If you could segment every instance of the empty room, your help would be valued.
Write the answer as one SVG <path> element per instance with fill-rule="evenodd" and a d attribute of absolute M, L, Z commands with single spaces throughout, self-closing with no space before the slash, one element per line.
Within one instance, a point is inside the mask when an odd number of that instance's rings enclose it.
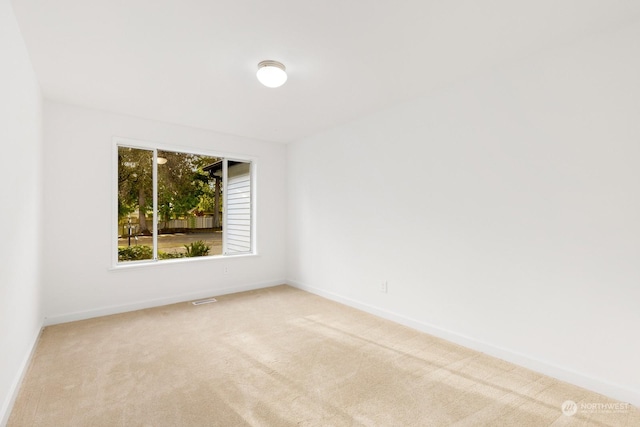
<path fill-rule="evenodd" d="M 137 0 L 0 0 L 0 180 L 2 240 L 0 246 L 0 426 L 587 426 L 640 426 L 640 2 L 632 0 L 449 1 Z"/>

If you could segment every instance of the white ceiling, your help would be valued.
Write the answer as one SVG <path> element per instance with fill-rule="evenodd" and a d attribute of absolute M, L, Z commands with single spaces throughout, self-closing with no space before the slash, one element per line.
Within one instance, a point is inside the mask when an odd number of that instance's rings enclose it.
<path fill-rule="evenodd" d="M 550 47 L 621 26 L 640 19 L 640 0 L 416 0 L 37 0 L 11 0 L 45 97 L 53 100 L 270 141 L 289 142 L 393 104 L 425 94 L 451 82 L 530 55 Z M 275 90 L 260 86 L 254 75 L 259 61 L 269 59 L 284 62 L 290 78 L 284 86 Z"/>

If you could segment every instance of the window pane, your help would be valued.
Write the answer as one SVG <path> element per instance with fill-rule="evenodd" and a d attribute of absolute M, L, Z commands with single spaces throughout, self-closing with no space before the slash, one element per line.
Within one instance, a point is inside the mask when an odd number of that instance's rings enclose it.
<path fill-rule="evenodd" d="M 210 167 L 220 162 L 219 158 L 195 154 L 169 151 L 158 151 L 158 256 L 159 260 L 188 257 L 220 255 L 222 251 L 221 206 L 221 180 Z"/>
<path fill-rule="evenodd" d="M 117 145 L 118 155 L 118 263 L 149 260 L 161 261 L 178 258 L 229 255 L 251 253 L 254 247 L 252 192 L 252 162 L 170 150 L 157 150 L 153 148 L 139 148 Z"/>
<path fill-rule="evenodd" d="M 252 221 L 251 188 L 251 164 L 248 162 L 232 161 L 228 161 L 227 175 L 228 175 L 226 200 L 227 206 L 225 211 L 226 215 L 226 254 L 247 253 L 252 251 L 252 242 L 251 225 Z"/>
<path fill-rule="evenodd" d="M 124 262 L 135 261 L 153 258 L 153 218 L 152 211 L 153 198 L 152 194 L 153 186 L 152 167 L 153 151 L 127 147 L 118 147 L 118 262 Z"/>

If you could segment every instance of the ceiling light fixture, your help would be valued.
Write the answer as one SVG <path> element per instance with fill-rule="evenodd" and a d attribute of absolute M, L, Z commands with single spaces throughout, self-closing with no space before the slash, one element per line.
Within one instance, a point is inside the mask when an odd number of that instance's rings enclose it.
<path fill-rule="evenodd" d="M 271 88 L 276 88 L 282 86 L 287 80 L 287 76 L 285 66 L 279 62 L 271 60 L 260 61 L 258 65 L 257 78 L 264 86 Z"/>

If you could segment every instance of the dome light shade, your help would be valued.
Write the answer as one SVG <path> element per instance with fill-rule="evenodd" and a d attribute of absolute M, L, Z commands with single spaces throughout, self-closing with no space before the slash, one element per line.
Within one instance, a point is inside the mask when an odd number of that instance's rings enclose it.
<path fill-rule="evenodd" d="M 279 62 L 271 60 L 266 60 L 258 63 L 257 79 L 265 86 L 271 88 L 276 88 L 282 86 L 287 80 L 287 76 L 284 65 Z"/>

